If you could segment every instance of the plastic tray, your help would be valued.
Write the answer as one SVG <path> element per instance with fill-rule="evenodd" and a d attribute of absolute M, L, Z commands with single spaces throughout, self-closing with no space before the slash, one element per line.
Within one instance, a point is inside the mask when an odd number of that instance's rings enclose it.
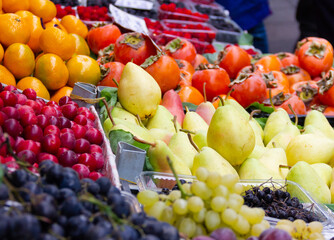
<path fill-rule="evenodd" d="M 195 11 L 206 14 L 210 16 L 229 17 L 229 11 L 220 5 L 214 2 L 210 4 L 203 4 L 191 2 L 192 3 L 189 3 Z"/>
<path fill-rule="evenodd" d="M 240 37 L 243 30 L 242 30 L 238 24 L 237 24 L 232 20 L 228 18 L 222 17 L 210 16 L 209 24 L 210 23 L 211 24 L 217 29 L 216 40 L 220 42 L 233 43 L 238 43 Z"/>
<path fill-rule="evenodd" d="M 131 212 L 134 213 L 138 213 L 142 211 L 142 210 L 138 201 L 137 198 L 130 193 L 125 191 L 121 191 L 121 195 L 124 197 L 126 202 L 130 204 Z"/>
<path fill-rule="evenodd" d="M 206 22 L 210 19 L 207 18 L 204 18 L 191 15 L 187 14 L 180 13 L 174 12 L 166 11 L 159 9 L 158 11 L 159 19 L 171 19 L 182 20 L 189 21 L 202 22 Z"/>
<path fill-rule="evenodd" d="M 302 202 L 305 207 L 307 207 L 313 204 L 312 210 L 318 217 L 322 223 L 325 229 L 334 229 L 334 215 L 330 209 L 324 205 L 316 203 L 307 191 L 304 190 L 299 184 L 289 181 L 279 180 L 275 180 L 276 187 L 287 185 L 289 191 L 292 197 L 296 197 Z M 151 190 L 155 191 L 160 192 L 162 188 L 167 188 L 171 189 L 176 183 L 175 179 L 173 175 L 169 173 L 149 172 L 142 172 L 137 178 L 137 184 L 140 191 L 147 190 Z M 258 186 L 262 184 L 262 186 L 272 187 L 272 183 L 267 183 L 263 184 L 266 180 L 240 180 L 240 183 L 246 187 L 249 186 Z M 188 182 L 193 182 L 196 178 L 193 176 L 179 175 L 179 178 L 184 180 Z M 265 217 L 270 223 L 272 225 L 276 225 L 279 219 L 269 217 Z M 293 194 L 291 194 L 291 189 L 293 189 Z"/>

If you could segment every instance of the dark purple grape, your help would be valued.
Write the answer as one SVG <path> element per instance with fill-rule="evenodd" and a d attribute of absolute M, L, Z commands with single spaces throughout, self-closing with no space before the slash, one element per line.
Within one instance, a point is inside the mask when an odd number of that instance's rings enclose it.
<path fill-rule="evenodd" d="M 223 239 L 230 240 L 236 240 L 236 236 L 234 232 L 229 228 L 222 228 L 218 229 L 212 232 L 210 236 L 214 239 L 217 240 Z"/>
<path fill-rule="evenodd" d="M 292 240 L 292 238 L 289 233 L 283 230 L 274 228 L 270 228 L 272 229 L 268 229 L 261 233 L 260 237 L 259 235 L 259 240 Z"/>

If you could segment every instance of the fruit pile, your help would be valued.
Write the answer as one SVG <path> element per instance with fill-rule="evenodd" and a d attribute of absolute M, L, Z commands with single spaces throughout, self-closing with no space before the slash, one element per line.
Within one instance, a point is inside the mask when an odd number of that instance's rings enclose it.
<path fill-rule="evenodd" d="M 73 169 L 59 165 L 47 160 L 42 162 L 39 166 L 40 177 L 22 169 L 10 173 L 6 170 L 0 186 L 0 194 L 1 204 L 0 221 L 1 227 L 0 238 L 10 240 L 19 239 L 23 240 L 38 239 L 82 239 L 86 240 L 105 239 L 158 239 L 179 240 L 178 231 L 167 223 L 159 222 L 153 218 L 149 218 L 143 213 L 136 213 L 131 211 L 131 205 L 116 187 L 112 186 L 110 180 L 104 177 L 100 178 L 95 182 L 89 178 L 79 179 L 78 175 Z"/>
<path fill-rule="evenodd" d="M 76 15 L 76 11 L 70 6 L 65 6 L 67 7 L 57 4 L 56 5 L 57 13 L 56 18 L 60 19 L 67 15 L 71 15 L 75 16 Z"/>
<path fill-rule="evenodd" d="M 108 14 L 108 8 L 106 7 L 101 7 L 94 5 L 96 6 L 87 6 L 89 7 L 82 6 L 78 6 L 77 9 L 78 14 L 80 19 L 86 21 L 110 21 L 112 20 L 110 16 Z"/>
<path fill-rule="evenodd" d="M 44 160 L 49 159 L 66 167 L 71 167 L 78 172 L 80 178 L 91 178 L 95 180 L 103 176 L 102 171 L 104 164 L 104 156 L 101 146 L 103 142 L 103 136 L 101 132 L 95 128 L 95 116 L 86 108 L 80 107 L 67 96 L 63 97 L 59 100 L 59 105 L 52 101 L 47 103 L 40 99 L 36 99 L 36 92 L 31 89 L 25 89 L 21 94 L 12 86 L 6 86 L 0 93 L 0 113 L 1 145 L 0 159 L 1 163 L 17 168 L 12 154 L 16 154 L 20 159 L 24 160 L 35 167 L 42 163 Z M 9 142 L 11 146 L 11 150 L 9 152 L 4 133 L 9 135 Z"/>
<path fill-rule="evenodd" d="M 190 10 L 186 8 L 178 8 L 175 3 L 171 3 L 169 4 L 162 4 L 160 7 L 159 15 L 159 19 L 170 19 L 183 20 L 199 22 L 205 22 L 209 19 L 208 15 L 197 12 L 193 12 Z"/>
<path fill-rule="evenodd" d="M 195 4 L 195 8 L 198 12 L 212 16 L 217 16 L 226 17 L 224 18 L 228 17 L 221 8 L 217 6 L 205 5 L 199 4 Z"/>

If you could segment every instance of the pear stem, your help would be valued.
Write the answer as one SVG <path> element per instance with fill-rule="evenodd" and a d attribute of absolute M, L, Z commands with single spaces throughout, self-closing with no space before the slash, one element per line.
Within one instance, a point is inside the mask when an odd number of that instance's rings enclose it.
<path fill-rule="evenodd" d="M 272 142 L 273 147 L 276 148 L 276 143 L 274 142 Z"/>
<path fill-rule="evenodd" d="M 189 109 L 186 105 L 185 107 L 186 113 L 190 112 L 189 111 Z"/>
<path fill-rule="evenodd" d="M 149 145 L 153 147 L 157 146 L 156 145 L 156 143 L 152 143 L 139 138 L 137 136 L 133 136 L 133 140 L 134 140 L 141 143 Z"/>
<path fill-rule="evenodd" d="M 249 120 L 253 120 L 252 119 L 254 115 L 254 114 L 259 113 L 261 113 L 261 110 L 259 109 L 255 109 L 257 110 L 254 110 L 251 112 Z"/>
<path fill-rule="evenodd" d="M 103 104 L 105 105 L 108 116 L 111 121 L 114 127 L 116 124 L 112 116 L 111 117 L 111 112 L 114 107 L 112 105 L 111 110 L 109 109 L 107 101 L 104 99 L 106 98 L 102 99 Z"/>
<path fill-rule="evenodd" d="M 222 105 L 223 107 L 224 105 L 224 101 L 221 96 L 216 96 L 219 98 Z"/>
<path fill-rule="evenodd" d="M 298 124 L 298 117 L 296 113 L 293 109 L 291 105 L 292 104 L 288 104 L 289 109 L 291 110 L 295 117 L 295 126 L 299 125 Z"/>
<path fill-rule="evenodd" d="M 143 127 L 145 127 L 140 117 L 139 118 L 139 114 L 136 114 L 136 117 L 138 121 L 140 126 Z"/>
<path fill-rule="evenodd" d="M 279 168 L 286 168 L 291 169 L 293 167 L 286 165 L 279 165 Z"/>
<path fill-rule="evenodd" d="M 112 80 L 115 84 L 117 87 L 118 89 L 119 85 L 119 84 L 113 77 Z"/>
<path fill-rule="evenodd" d="M 230 95 L 231 95 L 234 90 L 235 92 L 235 90 L 233 87 L 227 94 L 225 98 L 226 101 Z"/>
<path fill-rule="evenodd" d="M 273 103 L 272 96 L 272 92 L 270 87 L 269 89 L 269 98 L 271 106 L 274 110 L 275 111 L 277 111 Z"/>
<path fill-rule="evenodd" d="M 178 130 L 186 133 L 195 134 L 196 134 L 196 132 L 185 129 L 180 129 Z"/>
<path fill-rule="evenodd" d="M 207 102 L 206 89 L 206 82 L 204 82 L 203 85 L 203 90 L 204 102 Z"/>
<path fill-rule="evenodd" d="M 178 129 L 177 126 L 177 117 L 175 114 L 172 121 L 173 121 L 173 122 L 176 133 L 180 131 Z"/>
<path fill-rule="evenodd" d="M 172 171 L 173 174 L 175 178 L 179 189 L 181 193 L 181 196 L 184 200 L 187 196 L 191 196 L 185 192 L 179 179 L 177 174 L 175 170 L 172 162 L 169 156 L 167 156 L 167 162 Z"/>
<path fill-rule="evenodd" d="M 191 137 L 191 134 L 189 133 L 187 133 L 188 138 L 191 144 L 196 150 L 199 154 L 200 150 L 196 144 Z"/>

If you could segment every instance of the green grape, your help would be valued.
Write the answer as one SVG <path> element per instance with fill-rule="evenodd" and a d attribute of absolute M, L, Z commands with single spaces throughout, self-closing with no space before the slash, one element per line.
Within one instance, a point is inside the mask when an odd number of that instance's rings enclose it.
<path fill-rule="evenodd" d="M 198 224 L 197 222 L 196 226 L 196 230 L 194 236 L 203 236 L 207 235 L 207 232 L 205 228 L 202 224 Z"/>
<path fill-rule="evenodd" d="M 166 207 L 165 203 L 160 201 L 157 202 L 151 206 L 150 207 L 146 213 L 150 216 L 154 217 L 159 220 L 161 220 L 161 216 L 163 211 Z"/>
<path fill-rule="evenodd" d="M 250 230 L 250 225 L 248 221 L 243 217 L 240 215 L 238 215 L 236 223 L 232 226 L 235 231 L 240 234 L 243 235 L 247 234 Z"/>
<path fill-rule="evenodd" d="M 299 219 L 298 219 L 293 222 L 294 229 L 293 236 L 296 238 L 301 238 L 306 230 L 307 230 L 307 226 L 305 222 L 303 220 Z"/>
<path fill-rule="evenodd" d="M 202 182 L 206 181 L 207 178 L 209 174 L 209 172 L 206 168 L 202 167 L 199 167 L 196 171 L 195 175 L 196 177 L 199 181 L 204 181 Z"/>
<path fill-rule="evenodd" d="M 210 172 L 206 180 L 206 183 L 209 188 L 214 189 L 220 184 L 222 176 L 219 173 L 215 172 Z"/>
<path fill-rule="evenodd" d="M 228 225 L 231 226 L 237 221 L 238 215 L 233 209 L 230 208 L 226 209 L 223 213 L 222 211 L 221 217 L 223 222 Z"/>
<path fill-rule="evenodd" d="M 325 240 L 324 236 L 320 233 L 312 233 L 311 235 L 310 233 L 309 240 Z"/>
<path fill-rule="evenodd" d="M 192 237 L 195 235 L 196 229 L 196 223 L 190 218 L 183 218 L 183 219 L 180 223 L 180 224 L 178 228 L 179 232 L 180 232 L 187 235 L 187 237 L 191 238 Z"/>
<path fill-rule="evenodd" d="M 251 236 L 259 237 L 263 231 L 267 229 L 266 226 L 263 225 L 259 223 L 257 224 L 252 225 L 251 230 Z"/>
<path fill-rule="evenodd" d="M 168 200 L 168 195 L 164 194 L 159 194 L 159 201 L 164 201 L 164 202 Z"/>
<path fill-rule="evenodd" d="M 213 210 L 217 212 L 221 212 L 225 210 L 227 206 L 227 202 L 225 198 L 220 196 L 216 196 L 218 197 L 214 197 L 211 201 L 210 205 L 212 209 Z"/>
<path fill-rule="evenodd" d="M 181 215 L 185 215 L 188 212 L 187 201 L 183 199 L 177 199 L 173 204 L 173 211 L 177 214 Z"/>
<path fill-rule="evenodd" d="M 310 223 L 309 222 L 308 229 L 310 233 L 321 233 L 323 229 L 323 226 L 321 222 L 315 221 Z"/>
<path fill-rule="evenodd" d="M 232 208 L 233 209 L 237 212 L 239 212 L 239 211 L 241 207 L 244 203 L 244 200 L 242 196 L 234 193 L 232 193 L 231 195 L 230 193 L 227 203 L 228 207 Z"/>
<path fill-rule="evenodd" d="M 270 224 L 267 220 L 263 219 L 260 223 L 264 225 L 266 228 L 270 228 Z"/>
<path fill-rule="evenodd" d="M 284 224 L 276 225 L 275 229 L 276 228 L 279 229 L 284 230 L 290 234 L 291 235 L 292 235 L 294 231 L 294 226 L 293 228 L 292 221 L 290 225 Z M 261 225 L 262 227 L 262 224 L 256 224 L 252 226 Z"/>
<path fill-rule="evenodd" d="M 210 232 L 213 231 L 218 228 L 221 222 L 221 220 L 219 214 L 217 212 L 210 210 L 211 211 L 207 211 L 205 215 L 205 225 L 206 227 Z"/>
<path fill-rule="evenodd" d="M 176 217 L 173 211 L 173 208 L 170 206 L 169 206 L 165 208 L 162 213 L 161 217 L 161 221 L 168 222 L 166 223 L 173 224 L 174 222 Z"/>
<path fill-rule="evenodd" d="M 213 196 L 221 196 L 227 198 L 229 194 L 229 191 L 227 187 L 223 185 L 220 185 L 216 187 L 213 191 Z"/>
<path fill-rule="evenodd" d="M 236 175 L 232 174 L 229 174 L 222 176 L 221 181 L 221 183 L 227 187 L 227 188 L 232 189 L 237 182 L 239 181 L 239 177 Z"/>
<path fill-rule="evenodd" d="M 168 196 L 169 200 L 174 201 L 181 198 L 181 191 L 177 190 L 174 190 L 170 192 Z"/>
<path fill-rule="evenodd" d="M 205 219 L 205 215 L 207 211 L 206 208 L 202 208 L 198 213 L 194 213 L 193 216 L 194 221 L 197 223 L 203 223 Z"/>
<path fill-rule="evenodd" d="M 182 221 L 185 217 L 183 216 L 178 215 L 176 218 L 177 219 L 175 223 L 174 224 L 175 227 L 178 228 L 179 228 L 180 225 Z"/>
<path fill-rule="evenodd" d="M 137 198 L 139 202 L 140 203 L 144 206 L 151 206 L 159 200 L 159 196 L 158 193 L 155 192 L 150 190 L 145 190 L 143 191 L 142 191 L 137 194 Z"/>
<path fill-rule="evenodd" d="M 245 205 L 242 205 L 239 211 L 239 214 L 243 216 L 249 223 L 253 225 L 254 224 L 260 223 L 263 219 L 265 215 L 265 213 L 263 209 L 261 208 L 251 208 Z"/>
<path fill-rule="evenodd" d="M 231 189 L 233 193 L 235 193 L 239 195 L 244 191 L 244 186 L 242 184 L 238 183 L 236 183 L 232 189 Z"/>
<path fill-rule="evenodd" d="M 190 197 L 187 201 L 188 201 L 188 210 L 189 210 L 194 213 L 197 213 L 202 210 L 204 206 L 204 202 L 203 201 L 200 197 L 196 196 L 194 196 Z"/>
<path fill-rule="evenodd" d="M 185 192 L 185 193 L 190 194 L 191 194 L 191 186 L 192 184 L 187 183 L 182 185 L 183 189 Z"/>
<path fill-rule="evenodd" d="M 283 220 L 279 220 L 276 225 L 276 226 L 283 225 L 291 225 L 292 227 L 292 222 L 291 221 L 286 219 L 281 219 Z"/>
<path fill-rule="evenodd" d="M 192 184 L 191 189 L 192 193 L 198 196 L 204 200 L 206 200 L 210 198 L 212 194 L 212 190 L 208 188 L 206 184 L 205 183 L 200 181 L 197 181 Z"/>

